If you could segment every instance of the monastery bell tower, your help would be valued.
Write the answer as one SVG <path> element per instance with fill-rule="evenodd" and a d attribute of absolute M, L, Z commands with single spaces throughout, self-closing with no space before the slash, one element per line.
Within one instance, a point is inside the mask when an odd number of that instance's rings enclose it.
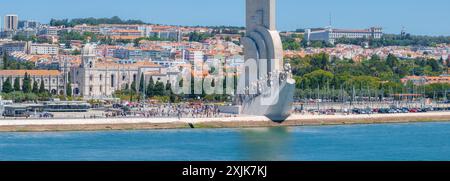
<path fill-rule="evenodd" d="M 96 63 L 95 57 L 96 59 L 95 45 L 91 44 L 86 44 L 82 50 L 81 52 L 82 56 L 82 61 L 81 66 L 84 68 L 94 68 L 95 66 L 95 61 Z"/>

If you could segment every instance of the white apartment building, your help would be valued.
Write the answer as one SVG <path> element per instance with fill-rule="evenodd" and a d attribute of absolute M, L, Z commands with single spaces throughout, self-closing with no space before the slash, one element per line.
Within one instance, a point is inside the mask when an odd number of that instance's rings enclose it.
<path fill-rule="evenodd" d="M 185 54 L 184 56 L 186 60 L 193 62 L 202 61 L 204 61 L 204 53 L 201 51 L 194 51 L 188 50 L 184 52 Z"/>
<path fill-rule="evenodd" d="M 34 30 L 40 27 L 40 23 L 36 21 L 32 20 L 22 20 L 24 21 L 19 21 L 18 25 L 19 27 L 17 28 L 25 30 L 26 29 L 32 29 Z"/>
<path fill-rule="evenodd" d="M 42 35 L 55 36 L 59 35 L 58 34 L 59 29 L 56 27 L 49 26 L 51 27 L 47 27 L 43 29 L 40 33 Z"/>
<path fill-rule="evenodd" d="M 0 55 L 4 54 L 5 53 L 20 52 L 24 52 L 25 54 L 27 47 L 27 42 L 21 41 L 0 41 Z"/>
<path fill-rule="evenodd" d="M 59 51 L 59 47 L 57 45 L 51 44 L 31 44 L 30 49 L 30 54 L 45 55 L 58 55 Z"/>
<path fill-rule="evenodd" d="M 333 44 L 335 43 L 336 39 L 342 38 L 357 39 L 365 38 L 370 39 L 380 39 L 383 35 L 382 28 L 376 27 L 372 27 L 368 29 L 358 30 L 334 29 L 332 28 L 316 29 L 318 30 L 307 29 L 305 32 L 305 37 L 307 41 L 325 41 L 330 43 Z"/>

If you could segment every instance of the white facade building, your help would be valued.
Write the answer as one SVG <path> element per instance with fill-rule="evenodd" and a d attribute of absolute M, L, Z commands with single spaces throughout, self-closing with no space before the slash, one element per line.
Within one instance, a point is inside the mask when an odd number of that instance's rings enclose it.
<path fill-rule="evenodd" d="M 126 88 L 131 88 L 132 83 L 135 82 L 137 87 L 139 83 L 142 75 L 146 76 L 149 71 L 158 75 L 164 74 L 164 70 L 162 66 L 149 62 L 140 61 L 136 62 L 124 61 L 112 62 L 98 61 L 96 55 L 96 49 L 94 45 L 86 44 L 82 51 L 82 62 L 80 67 L 75 67 L 70 70 L 73 86 L 73 91 L 74 95 L 83 97 L 86 99 L 98 99 L 111 98 L 115 91 L 122 90 Z M 145 83 L 148 83 L 148 80 L 144 80 Z"/>
<path fill-rule="evenodd" d="M 49 44 L 31 44 L 30 50 L 30 54 L 45 55 L 45 54 L 52 55 L 58 55 L 59 51 L 59 47 L 57 45 Z"/>
<path fill-rule="evenodd" d="M 3 55 L 4 53 L 21 52 L 25 53 L 27 49 L 27 42 L 21 41 L 0 41 L 0 55 Z"/>
<path fill-rule="evenodd" d="M 59 29 L 56 27 L 48 26 L 50 27 L 47 27 L 43 29 L 42 30 L 40 33 L 42 35 L 53 36 L 57 36 L 58 34 Z"/>
<path fill-rule="evenodd" d="M 361 30 L 351 30 L 337 29 L 327 28 L 315 30 L 309 29 L 308 28 L 305 32 L 305 37 L 307 41 L 325 41 L 330 43 L 333 44 L 335 43 L 336 39 L 342 38 L 355 39 L 360 39 L 364 38 L 369 39 L 380 39 L 383 35 L 383 33 L 382 28 L 376 27 L 370 27 L 372 28 Z"/>
<path fill-rule="evenodd" d="M 51 94 L 56 95 L 64 95 L 65 91 L 65 80 L 64 75 L 61 71 L 55 70 L 0 70 L 0 87 L 3 87 L 4 82 L 9 79 L 12 86 L 16 78 L 18 78 L 21 86 L 22 86 L 23 80 L 26 74 L 30 76 L 31 80 L 31 85 L 33 85 L 35 81 L 39 87 L 42 81 L 44 82 L 44 86 L 46 90 L 48 90 Z"/>
<path fill-rule="evenodd" d="M 189 51 L 189 50 L 185 52 L 185 59 L 191 62 L 203 61 L 204 59 L 204 53 L 201 51 Z"/>

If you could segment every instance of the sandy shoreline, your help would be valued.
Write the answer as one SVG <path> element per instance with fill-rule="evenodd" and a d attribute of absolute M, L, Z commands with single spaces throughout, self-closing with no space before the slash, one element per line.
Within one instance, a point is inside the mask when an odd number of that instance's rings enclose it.
<path fill-rule="evenodd" d="M 431 112 L 429 113 L 398 114 L 350 115 L 294 115 L 289 118 L 283 123 L 278 123 L 272 122 L 264 117 L 243 117 L 221 118 L 185 118 L 181 119 L 171 118 L 121 118 L 87 119 L 51 119 L 47 120 L 41 119 L 30 119 L 0 120 L 0 132 L 33 132 L 56 131 L 93 131 L 116 130 L 138 130 L 161 129 L 182 129 L 201 128 L 240 128 L 263 127 L 294 126 L 308 126 L 331 125 L 368 124 L 393 123 L 427 122 L 438 121 L 450 121 L 450 112 Z"/>

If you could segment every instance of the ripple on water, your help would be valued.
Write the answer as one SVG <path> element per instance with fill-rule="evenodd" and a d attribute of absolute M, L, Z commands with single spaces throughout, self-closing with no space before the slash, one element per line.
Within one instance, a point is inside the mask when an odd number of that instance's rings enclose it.
<path fill-rule="evenodd" d="M 68 132 L 22 133 L 0 133 L 0 160 L 105 160 L 109 161 L 136 160 L 176 161 L 219 160 L 314 160 L 322 161 L 333 160 L 382 160 L 450 160 L 450 123 L 421 123 L 331 126 L 290 127 L 235 129 L 186 129 L 135 131 Z"/>

